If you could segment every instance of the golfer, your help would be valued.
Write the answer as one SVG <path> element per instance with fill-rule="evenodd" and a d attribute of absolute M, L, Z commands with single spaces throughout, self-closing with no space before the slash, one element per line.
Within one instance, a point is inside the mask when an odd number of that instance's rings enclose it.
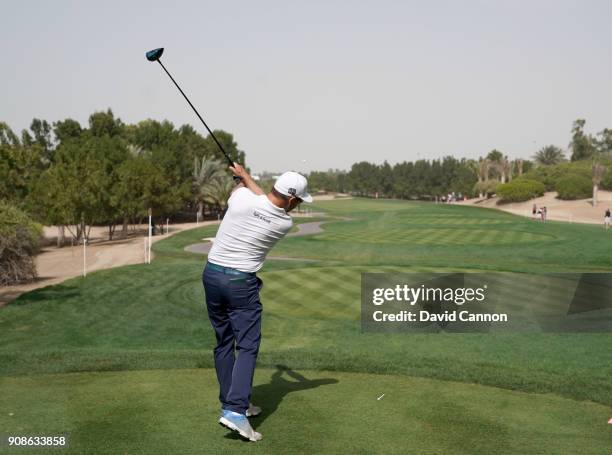
<path fill-rule="evenodd" d="M 252 441 L 260 440 L 263 435 L 254 431 L 246 417 L 258 415 L 262 410 L 251 404 L 250 399 L 255 366 L 261 339 L 261 320 L 262 308 L 259 293 L 263 283 L 256 275 L 263 265 L 267 252 L 292 228 L 292 218 L 287 214 L 302 202 L 312 202 L 312 198 L 307 192 L 307 179 L 296 172 L 286 172 L 277 179 L 270 193 L 266 194 L 255 182 L 242 166 L 235 163 L 230 168 L 235 175 L 241 178 L 241 183 L 236 186 L 228 201 L 228 210 L 219 228 L 203 273 L 203 281 L 209 318 L 216 335 L 216 346 L 214 350 L 215 367 L 220 388 L 221 416 L 218 422 Z"/>

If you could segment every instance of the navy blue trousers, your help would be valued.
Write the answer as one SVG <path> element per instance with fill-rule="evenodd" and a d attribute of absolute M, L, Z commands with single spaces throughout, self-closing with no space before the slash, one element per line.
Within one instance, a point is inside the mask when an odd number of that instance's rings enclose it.
<path fill-rule="evenodd" d="M 255 366 L 261 339 L 261 322 L 262 306 L 258 295 L 263 283 L 254 273 L 241 276 L 232 275 L 213 269 L 207 264 L 203 273 L 203 282 L 209 319 L 215 332 L 217 345 L 214 349 L 215 366 L 220 389 L 219 398 L 223 409 L 245 414 L 249 406 Z"/>

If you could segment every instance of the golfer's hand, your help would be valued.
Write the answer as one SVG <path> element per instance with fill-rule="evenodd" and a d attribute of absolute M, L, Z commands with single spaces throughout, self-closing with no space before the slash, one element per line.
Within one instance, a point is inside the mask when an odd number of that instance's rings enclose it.
<path fill-rule="evenodd" d="M 234 165 L 229 167 L 231 168 L 230 169 L 234 175 L 242 179 L 243 180 L 250 178 L 250 177 L 247 171 L 239 164 L 235 162 L 234 161 Z"/>
<path fill-rule="evenodd" d="M 238 163 L 234 162 L 234 166 L 230 166 L 230 169 L 236 177 L 238 177 L 242 180 L 242 184 L 254 193 L 258 195 L 264 195 L 265 193 L 257 184 L 251 177 L 245 169 Z"/>

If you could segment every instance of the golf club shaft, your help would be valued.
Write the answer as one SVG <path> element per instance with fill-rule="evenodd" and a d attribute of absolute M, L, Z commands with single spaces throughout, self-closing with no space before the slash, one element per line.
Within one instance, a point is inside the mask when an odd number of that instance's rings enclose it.
<path fill-rule="evenodd" d="M 160 59 L 157 59 L 158 62 L 183 96 L 188 103 L 196 114 L 211 136 L 227 160 L 230 166 L 233 166 L 234 164 L 232 160 L 221 144 L 213 133 L 197 110 L 177 83 L 169 72 L 162 63 Z"/>

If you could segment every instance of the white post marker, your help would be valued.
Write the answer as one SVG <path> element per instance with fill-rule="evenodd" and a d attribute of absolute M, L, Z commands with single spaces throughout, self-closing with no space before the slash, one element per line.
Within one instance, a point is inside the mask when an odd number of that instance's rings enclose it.
<path fill-rule="evenodd" d="M 87 241 L 85 237 L 83 237 L 83 277 L 86 277 L 86 272 L 87 274 L 86 267 L 86 245 Z"/>
<path fill-rule="evenodd" d="M 166 223 L 166 236 L 169 232 L 169 218 L 167 218 Z"/>
<path fill-rule="evenodd" d="M 152 227 L 152 210 L 150 207 L 149 212 L 149 218 L 148 239 L 148 252 L 147 256 L 148 262 L 146 262 L 150 264 L 151 256 L 151 247 Z"/>
<path fill-rule="evenodd" d="M 143 237 L 144 243 L 144 262 L 146 265 L 147 261 L 147 237 Z"/>

